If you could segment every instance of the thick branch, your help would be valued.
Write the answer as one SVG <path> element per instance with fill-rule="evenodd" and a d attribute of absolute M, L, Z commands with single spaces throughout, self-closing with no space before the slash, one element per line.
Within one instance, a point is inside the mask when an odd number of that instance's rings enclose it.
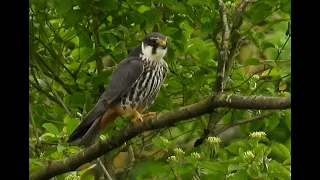
<path fill-rule="evenodd" d="M 95 144 L 91 147 L 62 160 L 51 162 L 49 166 L 45 167 L 30 175 L 29 179 L 48 179 L 57 175 L 76 170 L 80 166 L 85 163 L 89 162 L 114 149 L 118 147 L 127 141 L 145 131 L 162 128 L 166 127 L 180 121 L 196 117 L 210 112 L 217 107 L 226 107 L 242 109 L 286 109 L 291 108 L 291 97 L 276 97 L 254 96 L 247 96 L 220 94 L 212 98 L 209 98 L 194 104 L 176 109 L 169 112 L 159 114 L 159 115 L 147 118 L 142 123 L 132 124 L 125 129 L 119 131 L 108 139 Z"/>

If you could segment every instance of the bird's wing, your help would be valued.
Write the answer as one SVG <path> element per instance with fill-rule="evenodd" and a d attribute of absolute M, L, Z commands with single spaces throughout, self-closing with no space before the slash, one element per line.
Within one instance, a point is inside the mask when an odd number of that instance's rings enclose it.
<path fill-rule="evenodd" d="M 143 64 L 141 60 L 137 57 L 129 57 L 119 63 L 119 64 L 114 71 L 111 76 L 111 78 L 104 92 L 97 103 L 94 107 L 86 116 L 81 122 L 80 124 L 70 136 L 68 142 L 74 141 L 81 137 L 85 137 L 84 138 L 92 133 L 92 131 L 96 131 L 98 127 L 96 127 L 100 118 L 106 111 L 109 105 L 117 100 L 124 95 L 129 91 L 130 91 L 143 71 Z"/>

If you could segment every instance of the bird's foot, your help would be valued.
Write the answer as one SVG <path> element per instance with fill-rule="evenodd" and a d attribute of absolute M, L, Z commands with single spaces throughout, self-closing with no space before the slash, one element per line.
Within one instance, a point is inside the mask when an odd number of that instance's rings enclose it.
<path fill-rule="evenodd" d="M 142 114 L 142 115 L 138 113 L 136 114 L 135 118 L 132 119 L 131 122 L 136 123 L 138 121 L 139 121 L 143 122 L 143 118 L 151 116 L 154 116 L 158 113 L 154 112 L 147 112 L 149 113 Z"/>
<path fill-rule="evenodd" d="M 141 114 L 137 113 L 135 117 L 131 120 L 131 122 L 136 123 L 138 121 L 144 122 L 143 121 L 143 116 L 142 118 Z"/>
<path fill-rule="evenodd" d="M 149 112 L 142 115 L 143 118 L 151 116 L 154 116 L 158 114 L 155 112 Z"/>

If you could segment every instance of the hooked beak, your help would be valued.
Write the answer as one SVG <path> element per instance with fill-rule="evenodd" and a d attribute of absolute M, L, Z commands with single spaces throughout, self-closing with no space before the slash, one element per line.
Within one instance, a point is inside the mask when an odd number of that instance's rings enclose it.
<path fill-rule="evenodd" d="M 167 45 L 167 40 L 157 40 L 157 45 L 158 43 L 159 47 L 163 47 L 161 48 L 165 49 Z"/>

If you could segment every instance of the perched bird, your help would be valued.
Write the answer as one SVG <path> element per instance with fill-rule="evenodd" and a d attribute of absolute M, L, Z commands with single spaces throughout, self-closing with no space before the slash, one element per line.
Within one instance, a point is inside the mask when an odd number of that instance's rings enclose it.
<path fill-rule="evenodd" d="M 153 32 L 145 36 L 140 45 L 138 46 L 130 52 L 127 58 L 120 62 L 112 74 L 109 82 L 103 93 L 96 104 L 90 112 L 89 112 L 70 136 L 67 142 L 79 142 L 79 146 L 90 146 L 94 141 L 102 132 L 107 125 L 119 116 L 125 116 L 132 115 L 133 117 L 132 122 L 143 121 L 144 117 L 155 115 L 157 113 L 153 112 L 142 114 L 144 110 L 150 106 L 154 101 L 158 94 L 161 86 L 168 72 L 168 66 L 163 58 L 167 52 L 167 37 L 160 33 Z"/>

